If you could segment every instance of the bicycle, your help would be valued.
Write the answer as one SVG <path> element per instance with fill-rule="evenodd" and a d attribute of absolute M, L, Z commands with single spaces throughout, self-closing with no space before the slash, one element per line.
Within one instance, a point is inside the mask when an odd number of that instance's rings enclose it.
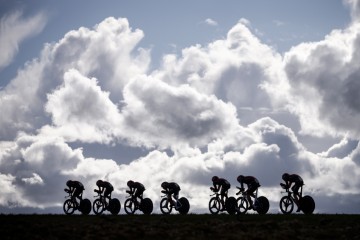
<path fill-rule="evenodd" d="M 212 215 L 213 214 L 217 214 L 221 211 L 227 211 L 230 215 L 235 214 L 236 210 L 235 209 L 236 205 L 236 201 L 235 197 L 228 197 L 226 191 L 225 200 L 225 204 L 222 204 L 221 199 L 221 195 L 219 192 L 215 192 L 212 188 L 211 190 L 215 193 L 210 195 L 210 196 L 214 196 L 209 201 L 209 209 Z"/>
<path fill-rule="evenodd" d="M 73 197 L 72 192 L 69 191 L 69 189 L 64 189 L 65 192 L 69 195 L 64 197 L 66 198 L 70 198 L 66 200 L 65 201 L 63 205 L 63 210 L 66 215 L 71 215 L 73 214 L 75 210 L 79 210 L 82 214 L 87 215 L 90 213 L 91 209 L 91 203 L 89 199 L 82 199 L 82 192 L 80 195 L 80 204 L 76 199 L 76 197 Z"/>
<path fill-rule="evenodd" d="M 137 197 L 135 197 L 133 192 L 127 191 L 126 191 L 129 195 L 126 201 L 125 200 L 124 206 L 125 212 L 129 215 L 130 215 L 134 214 L 136 210 L 139 210 L 148 215 L 152 213 L 153 209 L 153 203 L 151 199 L 149 198 L 144 198 L 139 202 L 137 199 Z"/>
<path fill-rule="evenodd" d="M 161 212 L 166 215 L 170 214 L 171 213 L 173 209 L 177 210 L 179 213 L 184 215 L 187 214 L 190 208 L 190 205 L 188 199 L 184 197 L 182 197 L 175 202 L 175 204 L 173 204 L 173 201 L 171 197 L 171 194 L 169 194 L 165 191 L 160 191 L 163 193 L 165 193 L 165 195 L 161 196 L 160 207 Z"/>
<path fill-rule="evenodd" d="M 109 196 L 109 200 L 107 203 L 106 199 L 107 199 L 101 192 L 101 191 L 95 189 L 94 192 L 95 192 L 99 195 L 94 196 L 94 197 L 98 197 L 93 203 L 93 210 L 96 215 L 98 215 L 102 214 L 105 210 L 109 211 L 112 215 L 116 215 L 120 212 L 121 206 L 121 205 L 120 201 L 116 198 L 111 198 L 111 193 Z"/>
<path fill-rule="evenodd" d="M 256 189 L 252 208 L 251 207 L 248 198 L 249 193 L 243 189 L 238 187 L 239 191 L 236 195 L 242 194 L 243 195 L 236 199 L 236 211 L 240 216 L 240 214 L 244 214 L 249 210 L 253 209 L 255 211 L 259 213 L 257 214 L 265 214 L 268 212 L 269 208 L 269 202 L 267 198 L 263 196 L 258 197 L 258 189 Z"/>
<path fill-rule="evenodd" d="M 280 201 L 280 208 L 281 212 L 285 214 L 291 214 L 294 208 L 294 202 L 300 210 L 305 214 L 312 214 L 315 208 L 315 202 L 314 200 L 310 195 L 302 196 L 303 192 L 303 186 L 300 187 L 299 198 L 299 200 L 297 204 L 295 200 L 293 191 L 289 191 L 291 190 L 285 185 L 286 184 L 280 183 L 281 187 L 287 191 L 281 193 L 286 193 L 287 195 L 282 197 Z"/>

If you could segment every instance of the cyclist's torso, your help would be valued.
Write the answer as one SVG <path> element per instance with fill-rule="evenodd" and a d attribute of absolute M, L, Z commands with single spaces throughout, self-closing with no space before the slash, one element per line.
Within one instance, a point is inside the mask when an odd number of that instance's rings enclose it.
<path fill-rule="evenodd" d="M 289 182 L 292 182 L 299 185 L 303 185 L 303 180 L 299 175 L 295 174 L 293 174 L 289 175 L 289 179 L 288 177 Z"/>
<path fill-rule="evenodd" d="M 138 182 L 134 182 L 133 187 L 135 189 L 141 190 L 145 190 L 145 189 L 144 185 Z"/>

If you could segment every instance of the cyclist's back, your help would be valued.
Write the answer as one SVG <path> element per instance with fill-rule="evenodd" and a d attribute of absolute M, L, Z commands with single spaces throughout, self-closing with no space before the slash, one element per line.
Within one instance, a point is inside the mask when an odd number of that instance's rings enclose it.
<path fill-rule="evenodd" d="M 139 190 L 143 190 L 144 192 L 145 188 L 144 185 L 142 183 L 138 182 L 134 182 L 133 187 L 135 189 Z"/>
<path fill-rule="evenodd" d="M 73 181 L 68 181 L 67 186 L 71 188 L 79 189 L 80 190 L 84 190 L 84 187 L 82 183 L 78 181 L 72 180 Z"/>
<path fill-rule="evenodd" d="M 214 185 L 216 185 L 222 188 L 223 189 L 230 189 L 231 185 L 226 179 L 222 178 L 220 178 L 216 179 L 214 182 L 213 180 Z"/>
<path fill-rule="evenodd" d="M 292 182 L 296 184 L 303 185 L 304 181 L 303 183 L 303 180 L 299 175 L 295 174 L 290 174 L 288 178 L 288 181 L 291 182 Z"/>
<path fill-rule="evenodd" d="M 85 189 L 82 183 L 78 181 L 72 180 L 68 180 L 66 183 L 66 184 L 69 189 L 69 193 L 73 195 L 72 196 L 73 199 L 78 198 L 80 200 L 82 199 L 81 195 L 83 191 Z"/>
<path fill-rule="evenodd" d="M 167 190 L 169 194 L 179 192 L 181 189 L 179 185 L 177 183 L 173 182 L 169 182 L 167 185 L 166 190 Z"/>

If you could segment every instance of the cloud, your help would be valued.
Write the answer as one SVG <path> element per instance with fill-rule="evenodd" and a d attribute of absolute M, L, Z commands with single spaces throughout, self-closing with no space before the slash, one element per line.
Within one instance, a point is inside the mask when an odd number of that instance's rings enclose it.
<path fill-rule="evenodd" d="M 357 96 L 359 69 L 356 62 L 358 57 L 357 51 L 359 26 L 357 23 L 353 23 L 348 29 L 342 30 L 335 30 L 328 35 L 325 39 L 319 42 L 301 44 L 293 48 L 285 54 L 284 63 L 284 67 L 290 87 L 288 94 L 290 111 L 291 111 L 299 116 L 303 134 L 314 134 L 320 136 L 331 134 L 333 136 L 344 136 L 348 134 L 350 137 L 359 138 L 359 130 L 357 122 L 359 114 L 359 101 Z"/>
<path fill-rule="evenodd" d="M 51 114 L 53 126 L 45 126 L 41 131 L 45 134 L 50 135 L 62 136 L 68 141 L 72 141 L 108 143 L 113 139 L 113 131 L 117 125 L 121 125 L 121 117 L 117 107 L 109 98 L 109 93 L 101 90 L 96 79 L 89 79 L 83 76 L 75 69 L 71 69 L 64 74 L 64 80 L 63 85 L 59 86 L 54 92 L 48 95 L 48 101 L 45 106 L 45 110 Z"/>
<path fill-rule="evenodd" d="M 48 113 L 43 110 L 48 99 L 47 96 L 63 84 L 64 74 L 71 69 L 76 69 L 82 76 L 99 79 L 98 83 L 102 90 L 110 92 L 109 99 L 117 105 L 123 98 L 122 91 L 127 82 L 132 78 L 145 73 L 149 63 L 149 51 L 135 47 L 144 35 L 141 30 L 132 31 L 126 19 L 107 18 L 92 29 L 82 28 L 68 32 L 58 43 L 46 44 L 39 58 L 27 63 L 24 68 L 19 70 L 18 74 L 0 93 L 0 111 L 8 117 L 0 119 L 0 135 L 2 140 L 9 140 L 14 139 L 19 131 L 24 131 L 32 133 L 44 126 L 51 124 Z"/>
<path fill-rule="evenodd" d="M 351 14 L 353 21 L 358 21 L 360 16 L 360 1 L 358 0 L 344 0 L 344 4 L 345 2 L 350 8 Z"/>
<path fill-rule="evenodd" d="M 40 13 L 28 18 L 23 18 L 23 13 L 20 11 L 16 11 L 11 13 L 7 14 L 0 19 L 0 46 L 1 50 L 0 59 L 0 70 L 9 65 L 19 50 L 19 45 L 25 40 L 41 32 L 44 28 L 46 24 L 47 19 L 44 13 Z"/>
<path fill-rule="evenodd" d="M 189 144 L 192 146 L 202 146 L 210 141 L 230 132 L 237 126 L 237 122 L 236 111 L 232 104 L 225 103 L 213 96 L 209 96 L 199 93 L 188 85 L 182 85 L 178 87 L 173 87 L 161 81 L 150 78 L 141 78 L 128 84 L 124 91 L 126 105 L 123 109 L 122 113 L 126 124 L 131 130 L 134 141 L 143 141 L 147 145 L 158 145 L 162 147 L 174 146 L 178 144 Z"/>
<path fill-rule="evenodd" d="M 307 183 L 304 192 L 313 196 L 319 206 L 342 195 L 345 203 L 358 204 L 350 199 L 359 194 L 359 151 L 356 119 L 357 113 L 357 39 L 358 25 L 354 23 L 346 29 L 333 31 L 322 41 L 297 45 L 283 56 L 257 38 L 251 31 L 250 23 L 243 19 L 230 29 L 224 39 L 217 40 L 205 46 L 196 45 L 183 49 L 180 55 L 166 54 L 159 69 L 149 72 L 150 51 L 136 47 L 145 34 L 139 29 L 133 30 L 126 19 L 108 18 L 90 29 L 84 27 L 69 32 L 58 42 L 46 45 L 39 58 L 27 63 L 7 87 L 0 91 L 0 111 L 9 118 L 0 118 L 0 182 L 4 187 L 0 193 L 0 205 L 8 207 L 16 206 L 25 207 L 52 208 L 61 206 L 66 179 L 82 180 L 86 188 L 84 196 L 91 198 L 96 179 L 110 180 L 115 187 L 114 197 L 125 198 L 126 182 L 130 179 L 143 182 L 147 189 L 145 195 L 153 199 L 156 207 L 160 198 L 160 185 L 162 181 L 177 181 L 182 189 L 180 195 L 190 198 L 192 211 L 207 211 L 212 175 L 226 177 L 232 184 L 230 195 L 235 195 L 236 177 L 240 174 L 253 175 L 259 178 L 261 185 L 260 193 L 269 198 L 275 213 L 281 196 L 279 184 L 282 172 L 299 173 Z M 298 133 L 287 125 L 289 120 L 279 121 L 279 108 L 284 115 L 299 118 L 302 133 L 323 135 L 328 134 L 343 136 L 343 140 L 321 154 L 311 153 L 299 140 Z M 72 143 L 94 147 L 98 144 L 116 146 L 124 144 L 148 149 L 143 156 L 124 164 L 121 155 L 108 159 L 84 156 L 82 148 L 71 147 Z M 319 208 L 323 211 L 348 211 L 348 206 L 337 204 L 343 209 Z"/>
<path fill-rule="evenodd" d="M 276 82 L 282 72 L 279 68 L 282 58 L 272 48 L 262 43 L 249 29 L 242 20 L 229 30 L 226 39 L 215 41 L 203 47 L 198 45 L 183 49 L 181 57 L 178 57 L 172 53 L 163 57 L 163 63 L 160 69 L 152 74 L 155 78 L 160 79 L 172 85 L 177 86 L 186 83 L 200 92 L 207 94 L 213 94 L 218 98 L 226 102 L 230 102 L 236 106 L 238 110 L 246 108 L 255 111 L 271 108 L 269 97 L 263 86 L 269 82 Z M 240 120 L 248 116 L 240 114 Z M 257 118 L 254 118 L 249 120 L 250 122 Z M 282 89 L 277 88 L 278 92 Z"/>
<path fill-rule="evenodd" d="M 218 26 L 218 23 L 214 20 L 210 18 L 208 18 L 204 21 L 207 25 L 212 26 Z"/>

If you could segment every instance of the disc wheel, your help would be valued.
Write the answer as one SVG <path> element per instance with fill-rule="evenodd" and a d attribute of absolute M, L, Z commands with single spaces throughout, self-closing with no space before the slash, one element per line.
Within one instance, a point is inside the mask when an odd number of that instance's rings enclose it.
<path fill-rule="evenodd" d="M 109 211 L 110 211 L 112 215 L 116 215 L 120 212 L 121 206 L 120 201 L 116 198 L 112 198 L 109 202 Z"/>
<path fill-rule="evenodd" d="M 306 195 L 306 196 L 303 197 L 300 202 L 301 209 L 304 213 L 305 214 L 312 214 L 315 209 L 315 202 L 311 196 Z"/>
<path fill-rule="evenodd" d="M 180 204 L 180 207 L 178 209 L 179 213 L 183 215 L 187 214 L 190 208 L 190 205 L 188 199 L 184 197 L 183 197 L 178 200 Z"/>
<path fill-rule="evenodd" d="M 226 199 L 225 203 L 225 207 L 227 212 L 232 215 L 236 213 L 236 199 L 234 197 L 230 197 Z"/>
<path fill-rule="evenodd" d="M 148 198 L 144 198 L 141 202 L 140 207 L 141 211 L 145 214 L 148 215 L 152 213 L 153 209 L 153 204 L 152 200 Z"/>
<path fill-rule="evenodd" d="M 259 214 L 266 214 L 268 212 L 269 208 L 269 202 L 267 198 L 263 196 L 259 197 L 258 196 L 256 206 L 256 210 L 258 213 Z"/>
<path fill-rule="evenodd" d="M 91 204 L 90 200 L 85 198 L 86 199 L 82 199 L 80 202 L 80 209 L 79 209 L 82 214 L 87 215 L 91 212 Z"/>

